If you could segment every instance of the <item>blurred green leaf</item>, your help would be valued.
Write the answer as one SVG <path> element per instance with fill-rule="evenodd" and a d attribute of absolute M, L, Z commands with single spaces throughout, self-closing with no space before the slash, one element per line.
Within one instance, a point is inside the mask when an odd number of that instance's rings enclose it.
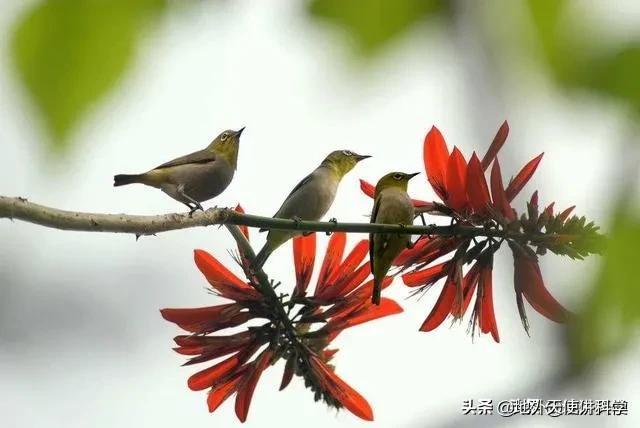
<path fill-rule="evenodd" d="M 572 338 L 572 355 L 577 368 L 583 368 L 597 359 L 611 354 L 623 348 L 634 336 L 640 326 L 640 265 L 638 261 L 638 244 L 640 240 L 640 220 L 632 217 L 625 211 L 621 211 L 616 217 L 608 242 L 602 267 L 594 289 L 576 323 Z"/>
<path fill-rule="evenodd" d="M 616 98 L 629 104 L 636 114 L 640 114 L 640 43 L 629 45 L 614 51 L 608 51 L 604 55 L 594 58 L 587 68 L 592 71 L 588 83 L 591 88 L 608 96 Z"/>
<path fill-rule="evenodd" d="M 165 6 L 167 0 L 46 0 L 38 3 L 25 14 L 16 25 L 11 43 L 11 53 L 19 76 L 40 111 L 51 134 L 52 149 L 62 150 L 67 146 L 70 131 L 94 103 L 103 98 L 119 79 L 132 60 L 140 34 Z"/>
<path fill-rule="evenodd" d="M 620 47 L 603 45 L 599 34 L 589 32 L 580 16 L 568 13 L 568 0 L 529 0 L 528 5 L 545 60 L 555 80 L 564 87 L 571 89 L 586 89 L 595 91 L 629 105 L 636 113 L 640 113 L 640 79 L 636 76 L 640 75 L 640 43 L 634 43 Z"/>
<path fill-rule="evenodd" d="M 309 12 L 313 17 L 325 20 L 343 29 L 350 37 L 361 54 L 370 56 L 378 52 L 386 43 L 407 30 L 414 24 L 427 17 L 435 15 L 444 11 L 446 2 L 439 0 L 363 0 L 355 1 L 333 0 L 311 0 L 309 4 Z"/>

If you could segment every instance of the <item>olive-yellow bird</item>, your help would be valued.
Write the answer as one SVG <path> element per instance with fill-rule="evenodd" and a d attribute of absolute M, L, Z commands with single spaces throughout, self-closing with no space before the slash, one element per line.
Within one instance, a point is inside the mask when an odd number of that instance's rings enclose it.
<path fill-rule="evenodd" d="M 372 223 L 393 224 L 412 225 L 415 215 L 414 209 L 411 199 L 407 193 L 408 181 L 419 173 L 409 174 L 398 172 L 392 172 L 382 177 L 378 182 L 375 189 L 375 200 L 370 221 Z M 391 233 L 381 233 L 379 234 L 370 234 L 370 258 L 371 268 L 374 278 L 372 301 L 376 306 L 380 304 L 382 284 L 386 275 L 390 268 L 393 261 L 403 249 L 410 246 L 410 235 Z"/>
<path fill-rule="evenodd" d="M 329 154 L 315 170 L 298 183 L 285 200 L 274 216 L 276 218 L 294 219 L 312 221 L 320 220 L 329 210 L 335 198 L 339 184 L 344 176 L 355 167 L 358 162 L 371 156 L 366 155 L 360 155 L 348 150 L 338 150 Z M 261 268 L 274 250 L 299 233 L 288 231 L 273 230 L 268 232 L 267 241 L 257 256 L 254 268 Z"/>
<path fill-rule="evenodd" d="M 172 160 L 141 174 L 120 174 L 114 176 L 114 186 L 120 186 L 135 183 L 139 183 L 159 189 L 174 199 L 188 206 L 191 214 L 198 209 L 203 210 L 201 203 L 219 195 L 228 187 L 232 180 L 237 167 L 239 144 L 240 137 L 245 127 L 237 131 L 227 130 L 219 135 L 204 149 Z"/>

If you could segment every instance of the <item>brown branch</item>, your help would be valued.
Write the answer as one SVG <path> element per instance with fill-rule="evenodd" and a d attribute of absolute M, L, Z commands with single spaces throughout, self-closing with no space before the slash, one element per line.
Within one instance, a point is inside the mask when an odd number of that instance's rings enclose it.
<path fill-rule="evenodd" d="M 416 225 L 406 226 L 386 224 L 355 223 L 300 221 L 259 216 L 239 213 L 233 210 L 224 208 L 212 208 L 202 212 L 197 212 L 190 216 L 186 213 L 176 213 L 148 216 L 121 214 L 109 214 L 66 211 L 33 203 L 24 198 L 0 196 L 0 217 L 28 222 L 55 229 L 94 232 L 127 233 L 138 235 L 150 235 L 173 230 L 224 224 L 241 225 L 259 228 L 311 232 L 391 233 L 418 235 L 464 236 L 468 237 L 479 236 L 488 236 L 503 237 L 504 232 L 468 226 L 438 226 L 434 225 L 422 226 Z"/>

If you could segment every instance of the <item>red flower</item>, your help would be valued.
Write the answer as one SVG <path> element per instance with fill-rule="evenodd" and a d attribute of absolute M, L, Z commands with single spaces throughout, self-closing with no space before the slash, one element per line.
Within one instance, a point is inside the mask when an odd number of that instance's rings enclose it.
<path fill-rule="evenodd" d="M 427 179 L 440 202 L 417 201 L 414 205 L 421 208 L 416 211 L 451 216 L 453 225 L 469 228 L 476 228 L 486 234 L 479 233 L 474 240 L 461 236 L 421 236 L 413 247 L 402 252 L 393 263 L 408 272 L 403 275 L 404 284 L 423 292 L 441 279 L 445 279 L 442 290 L 431 312 L 420 328 L 423 332 L 435 329 L 450 315 L 455 319 L 463 318 L 475 293 L 476 299 L 470 320 L 472 332 L 490 333 L 497 343 L 499 339 L 492 298 L 493 288 L 492 278 L 493 256 L 505 239 L 514 248 L 523 249 L 514 255 L 516 270 L 515 282 L 518 305 L 525 327 L 528 329 L 522 303 L 522 295 L 539 312 L 550 319 L 560 322 L 567 320 L 567 312 L 548 292 L 544 286 L 534 251 L 530 247 L 535 245 L 540 254 L 549 249 L 557 253 L 579 258 L 594 251 L 597 228 L 574 217 L 569 220 L 570 209 L 554 217 L 552 203 L 539 215 L 537 209 L 537 192 L 529 207 L 528 216 L 519 216 L 510 204 L 533 175 L 541 160 L 542 154 L 529 161 L 505 187 L 497 155 L 508 135 L 508 124 L 504 122 L 482 160 L 474 152 L 467 162 L 458 148 L 449 151 L 443 135 L 435 126 L 425 136 L 423 153 Z M 361 179 L 361 187 L 367 195 L 372 196 L 371 185 Z M 472 265 L 465 274 L 463 267 L 467 264 Z M 490 166 L 489 181 L 485 175 Z M 534 254 L 525 258 L 524 253 Z"/>
<path fill-rule="evenodd" d="M 254 391 L 261 375 L 267 368 L 281 358 L 287 360 L 280 389 L 286 387 L 295 374 L 304 378 L 306 384 L 315 394 L 316 400 L 321 398 L 328 404 L 337 408 L 344 407 L 365 420 L 373 420 L 373 412 L 364 398 L 338 377 L 327 363 L 338 351 L 327 347 L 345 329 L 375 319 L 401 312 L 400 306 L 394 300 L 384 299 L 380 306 L 371 305 L 369 297 L 372 291 L 372 281 L 366 281 L 370 274 L 368 263 L 364 261 L 369 243 L 361 240 L 343 259 L 346 242 L 345 233 L 336 233 L 331 237 L 313 295 L 307 297 L 306 290 L 313 272 L 316 248 L 316 236 L 299 237 L 294 240 L 294 259 L 296 279 L 293 295 L 289 301 L 276 297 L 274 293 L 264 293 L 249 269 L 245 255 L 240 254 L 237 260 L 243 268 L 247 281 L 241 279 L 224 266 L 213 256 L 202 250 L 196 250 L 193 258 L 215 293 L 233 302 L 206 307 L 189 309 L 162 309 L 162 317 L 192 334 L 175 336 L 176 352 L 191 357 L 184 365 L 198 364 L 215 360 L 215 364 L 192 375 L 188 381 L 189 388 L 196 391 L 209 389 L 207 401 L 210 412 L 214 411 L 227 399 L 236 393 L 235 408 L 237 417 L 242 423 L 246 420 Z M 226 328 L 238 327 L 253 319 L 267 320 L 263 324 L 226 335 L 212 335 Z M 391 278 L 386 278 L 385 287 L 391 283 Z M 242 231 L 248 239 L 248 230 Z"/>

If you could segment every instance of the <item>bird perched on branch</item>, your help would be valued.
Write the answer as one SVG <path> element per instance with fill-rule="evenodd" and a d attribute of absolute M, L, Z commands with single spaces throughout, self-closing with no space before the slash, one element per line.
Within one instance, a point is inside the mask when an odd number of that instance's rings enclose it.
<path fill-rule="evenodd" d="M 285 200 L 273 218 L 280 218 L 313 221 L 319 220 L 327 213 L 333 202 L 341 179 L 362 160 L 371 157 L 367 155 L 360 155 L 348 150 L 338 150 L 329 154 L 315 170 L 298 183 Z M 288 231 L 272 230 L 268 232 L 267 241 L 257 256 L 253 268 L 258 269 L 262 267 L 271 253 L 284 243 L 299 233 Z"/>
<path fill-rule="evenodd" d="M 227 130 L 216 137 L 205 149 L 174 159 L 144 173 L 140 174 L 120 174 L 114 176 L 114 186 L 120 186 L 135 183 L 139 183 L 160 189 L 174 199 L 188 206 L 191 214 L 198 209 L 203 210 L 201 203 L 219 195 L 228 187 L 232 180 L 236 169 L 239 147 L 239 140 L 244 128 L 237 131 Z"/>
<path fill-rule="evenodd" d="M 392 172 L 382 177 L 378 182 L 375 189 L 375 200 L 370 222 L 374 223 L 412 225 L 415 216 L 413 204 L 407 193 L 407 189 L 409 180 L 420 173 L 409 174 L 398 172 Z M 369 239 L 371 268 L 374 278 L 372 301 L 376 306 L 380 304 L 382 284 L 386 275 L 390 268 L 393 261 L 403 249 L 410 246 L 410 236 L 406 235 L 390 233 L 382 233 L 380 234 L 371 234 Z"/>

